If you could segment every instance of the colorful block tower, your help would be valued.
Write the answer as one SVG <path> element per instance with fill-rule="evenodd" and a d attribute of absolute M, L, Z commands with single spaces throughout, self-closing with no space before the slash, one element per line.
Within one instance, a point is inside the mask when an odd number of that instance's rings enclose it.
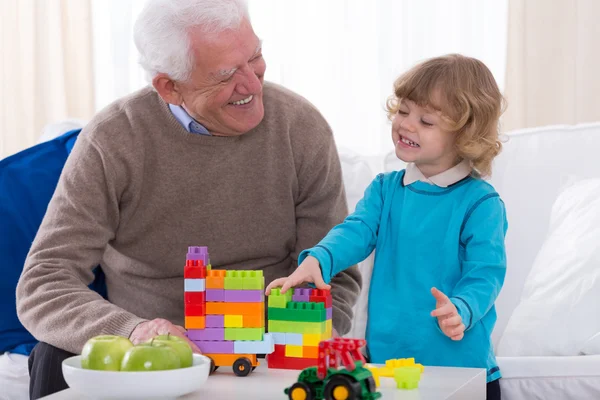
<path fill-rule="evenodd" d="M 318 350 L 319 342 L 332 338 L 332 299 L 330 291 L 315 289 L 297 288 L 288 290 L 285 294 L 281 294 L 280 289 L 273 289 L 268 299 L 268 331 L 272 334 L 275 345 L 274 351 L 267 356 L 268 368 L 287 369 L 302 369 L 318 365 L 319 354 Z"/>
<path fill-rule="evenodd" d="M 262 271 L 240 271 L 212 270 L 209 259 L 207 247 L 189 247 L 184 271 L 185 287 L 185 326 L 188 338 L 194 342 L 206 356 L 210 357 L 213 363 L 213 370 L 220 366 L 232 366 L 235 374 L 239 376 L 247 376 L 258 364 L 256 354 L 268 354 L 274 352 L 274 343 L 272 335 L 265 333 L 264 277 Z"/>

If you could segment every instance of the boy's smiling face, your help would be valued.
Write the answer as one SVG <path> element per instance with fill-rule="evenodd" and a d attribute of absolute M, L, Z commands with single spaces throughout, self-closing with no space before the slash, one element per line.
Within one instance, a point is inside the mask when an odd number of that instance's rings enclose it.
<path fill-rule="evenodd" d="M 459 162 L 458 156 L 455 146 L 455 134 L 445 129 L 441 113 L 429 107 L 423 107 L 408 99 L 402 99 L 399 105 L 398 113 L 394 116 L 392 126 L 392 138 L 395 145 L 396 156 L 406 163 L 414 162 L 423 174 L 428 177 L 438 174 L 451 168 Z"/>

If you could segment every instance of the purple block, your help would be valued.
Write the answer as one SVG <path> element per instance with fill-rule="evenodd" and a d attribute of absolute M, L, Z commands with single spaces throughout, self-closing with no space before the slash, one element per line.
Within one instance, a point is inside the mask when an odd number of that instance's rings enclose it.
<path fill-rule="evenodd" d="M 303 288 L 295 288 L 294 291 L 292 298 L 292 301 L 297 302 L 309 302 L 310 300 L 310 294 L 312 290 L 313 289 Z"/>
<path fill-rule="evenodd" d="M 262 290 L 224 290 L 224 302 L 240 302 L 244 303 L 249 302 L 264 302 L 264 294 Z"/>
<path fill-rule="evenodd" d="M 199 330 L 195 329 L 191 329 L 187 331 L 187 336 L 190 340 L 195 341 L 225 341 L 224 328 L 206 328 Z"/>
<path fill-rule="evenodd" d="M 186 260 L 201 260 L 203 261 L 205 266 L 210 264 L 209 263 L 209 259 L 208 248 L 206 247 L 190 246 L 188 249 Z"/>
<path fill-rule="evenodd" d="M 225 300 L 225 290 L 223 289 L 206 289 L 206 301 L 209 302 L 224 302 Z"/>
<path fill-rule="evenodd" d="M 332 319 L 332 308 L 327 308 L 326 311 L 326 320 Z"/>
<path fill-rule="evenodd" d="M 194 342 L 204 354 L 234 354 L 234 341 L 195 341 L 194 339 L 193 343 Z"/>
<path fill-rule="evenodd" d="M 224 316 L 222 315 L 206 315 L 206 328 L 224 328 Z"/>

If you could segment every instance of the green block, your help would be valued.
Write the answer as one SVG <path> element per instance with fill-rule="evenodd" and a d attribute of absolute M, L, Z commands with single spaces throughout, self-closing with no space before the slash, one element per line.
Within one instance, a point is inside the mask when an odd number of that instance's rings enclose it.
<path fill-rule="evenodd" d="M 325 333 L 326 329 L 326 322 L 309 322 L 287 321 L 283 321 L 273 320 L 269 319 L 268 324 L 268 331 L 271 332 L 297 333 L 302 334 L 320 334 Z"/>
<path fill-rule="evenodd" d="M 210 263 L 206 266 L 206 270 L 209 271 L 213 268 L 212 267 Z"/>
<path fill-rule="evenodd" d="M 398 389 L 413 389 L 417 388 L 420 380 L 421 374 L 421 369 L 418 367 L 414 367 L 406 366 L 394 369 L 394 379 L 396 382 Z"/>
<path fill-rule="evenodd" d="M 268 297 L 268 308 L 286 308 L 287 303 L 292 300 L 293 292 L 290 288 L 285 294 L 281 294 L 281 288 L 275 288 L 277 289 L 272 289 L 270 294 Z"/>
<path fill-rule="evenodd" d="M 234 270 L 226 271 L 224 282 L 224 289 L 235 290 L 242 290 L 243 286 L 243 276 L 245 271 Z"/>
<path fill-rule="evenodd" d="M 225 328 L 225 340 L 240 341 L 262 341 L 264 336 L 265 328 Z"/>
<path fill-rule="evenodd" d="M 307 322 L 321 322 L 326 321 L 326 312 L 324 303 L 294 302 L 288 302 L 285 308 L 268 308 L 268 319 L 273 320 Z"/>
<path fill-rule="evenodd" d="M 263 271 L 261 270 L 251 270 L 246 272 L 248 273 L 243 278 L 243 290 L 264 290 L 265 286 Z"/>

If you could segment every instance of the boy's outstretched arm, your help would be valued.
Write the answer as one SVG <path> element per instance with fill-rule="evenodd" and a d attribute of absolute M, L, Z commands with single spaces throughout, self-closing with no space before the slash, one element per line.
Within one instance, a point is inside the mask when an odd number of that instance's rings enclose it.
<path fill-rule="evenodd" d="M 457 309 L 468 332 L 492 307 L 503 285 L 506 272 L 505 237 L 508 225 L 504 203 L 496 193 L 487 195 L 477 202 L 467 214 L 461 230 L 459 253 L 461 257 L 462 275 L 451 294 L 450 299 Z"/>
<path fill-rule="evenodd" d="M 268 285 L 266 292 L 268 295 L 273 287 L 280 287 L 285 290 L 305 282 L 314 283 L 317 288 L 327 289 L 333 276 L 347 268 L 365 259 L 374 249 L 377 237 L 383 204 L 382 188 L 383 184 L 383 175 L 379 174 L 366 190 L 364 196 L 357 205 L 355 212 L 348 216 L 343 222 L 332 229 L 315 247 L 301 252 L 298 260 L 299 266 L 290 276 L 275 280 Z"/>

